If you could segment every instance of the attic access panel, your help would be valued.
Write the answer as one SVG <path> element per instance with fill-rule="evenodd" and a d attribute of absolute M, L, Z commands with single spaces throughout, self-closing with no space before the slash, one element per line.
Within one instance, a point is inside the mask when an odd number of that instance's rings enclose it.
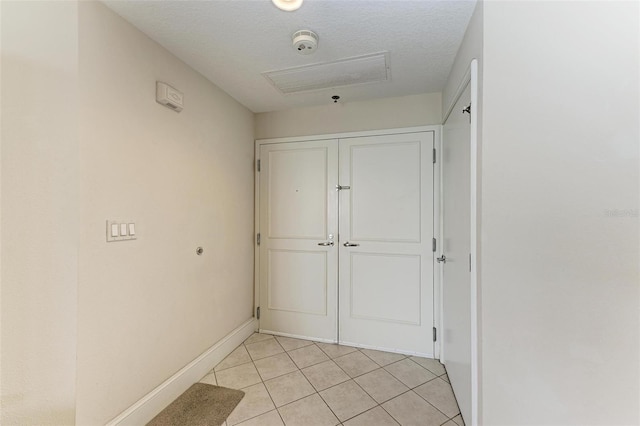
<path fill-rule="evenodd" d="M 373 54 L 344 59 L 336 61 L 273 71 L 262 73 L 269 82 L 283 94 L 291 94 L 361 84 L 386 81 L 390 81 L 390 71 L 387 51 Z"/>

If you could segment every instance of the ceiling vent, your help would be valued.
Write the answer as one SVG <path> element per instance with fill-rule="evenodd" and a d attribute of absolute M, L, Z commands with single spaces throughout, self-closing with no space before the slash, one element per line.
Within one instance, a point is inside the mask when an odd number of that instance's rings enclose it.
<path fill-rule="evenodd" d="M 386 81 L 390 80 L 390 70 L 388 60 L 388 52 L 378 53 L 331 62 L 267 72 L 262 74 L 283 94 L 288 94 L 326 89 L 360 84 Z"/>

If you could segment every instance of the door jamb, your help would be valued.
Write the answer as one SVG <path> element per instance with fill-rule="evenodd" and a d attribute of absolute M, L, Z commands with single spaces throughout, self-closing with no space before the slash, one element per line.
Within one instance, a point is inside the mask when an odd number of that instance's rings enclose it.
<path fill-rule="evenodd" d="M 260 248 L 257 241 L 257 237 L 260 230 L 260 217 L 259 213 L 260 209 L 260 174 L 258 170 L 258 166 L 260 159 L 260 145 L 256 139 L 255 144 L 255 149 L 253 169 L 254 171 L 254 231 L 253 235 L 254 255 L 254 289 L 253 312 L 253 316 L 256 320 L 255 322 L 256 332 L 259 331 L 260 323 L 257 313 L 260 301 L 260 296 L 259 275 L 260 271 L 259 267 L 260 259 L 259 252 Z"/>
<path fill-rule="evenodd" d="M 436 250 L 433 254 L 433 284 L 434 318 L 433 320 L 436 331 L 436 339 L 434 343 L 434 358 L 440 360 L 442 355 L 442 351 L 443 345 L 441 344 L 443 333 L 443 285 L 441 269 L 436 261 L 437 253 L 441 250 L 443 242 L 442 221 L 442 170 L 443 126 L 441 126 L 441 130 L 434 135 L 434 147 L 436 150 L 436 159 L 433 170 L 433 234 L 436 241 Z"/>
<path fill-rule="evenodd" d="M 470 229 L 471 275 L 471 375 L 472 425 L 477 425 L 479 421 L 479 393 L 480 369 L 479 359 L 480 355 L 479 346 L 479 325 L 480 319 L 479 315 L 478 278 L 477 266 L 478 250 L 478 184 L 478 121 L 479 111 L 481 107 L 478 103 L 479 82 L 478 77 L 478 59 L 473 59 L 470 64 L 471 82 L 471 102 L 474 107 L 475 113 L 471 114 L 470 161 L 470 192 L 471 198 L 470 203 L 471 217 Z"/>

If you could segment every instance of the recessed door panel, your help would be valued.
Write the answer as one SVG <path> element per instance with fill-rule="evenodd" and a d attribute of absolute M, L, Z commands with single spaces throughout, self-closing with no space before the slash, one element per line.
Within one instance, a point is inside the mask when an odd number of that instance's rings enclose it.
<path fill-rule="evenodd" d="M 319 147 L 303 149 L 270 151 L 266 160 L 269 166 L 268 184 L 269 226 L 268 234 L 270 238 L 309 238 L 322 239 L 326 236 L 327 194 L 327 173 L 328 147 Z"/>
<path fill-rule="evenodd" d="M 420 325 L 420 311 L 421 273 L 420 256 L 414 255 L 393 255 L 369 253 L 355 253 L 351 251 L 351 308 L 350 317 L 358 319 L 368 319 L 393 323 Z"/>
<path fill-rule="evenodd" d="M 421 173 L 420 154 L 421 146 L 419 140 L 404 143 L 361 145 L 352 145 L 350 151 L 350 175 L 351 186 L 359 190 L 352 192 L 351 203 L 351 226 L 349 239 L 364 241 L 410 242 L 420 242 L 421 211 L 420 198 Z"/>
<path fill-rule="evenodd" d="M 273 310 L 296 312 L 303 314 L 327 315 L 327 252 L 313 251 L 269 250 L 268 309 Z"/>

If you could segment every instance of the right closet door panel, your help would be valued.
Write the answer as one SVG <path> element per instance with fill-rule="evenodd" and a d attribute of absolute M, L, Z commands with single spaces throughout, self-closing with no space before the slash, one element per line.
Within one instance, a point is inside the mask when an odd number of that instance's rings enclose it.
<path fill-rule="evenodd" d="M 343 187 L 340 191 L 339 244 L 339 339 L 341 343 L 395 351 L 409 352 L 432 357 L 434 348 L 432 336 L 433 318 L 433 253 L 431 247 L 433 235 L 433 169 L 432 154 L 434 139 L 433 132 L 340 139 L 340 165 L 339 184 Z"/>

